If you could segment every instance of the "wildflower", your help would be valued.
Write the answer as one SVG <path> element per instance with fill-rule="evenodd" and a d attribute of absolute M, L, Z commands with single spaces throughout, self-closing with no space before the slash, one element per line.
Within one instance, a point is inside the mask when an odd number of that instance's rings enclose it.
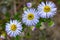
<path fill-rule="evenodd" d="M 10 20 L 10 23 L 7 23 L 6 26 L 6 30 L 7 34 L 11 37 L 16 37 L 17 34 L 18 36 L 21 32 L 22 31 L 22 27 L 21 23 L 16 20 Z"/>
<path fill-rule="evenodd" d="M 44 2 L 40 2 L 42 3 L 38 5 L 39 16 L 43 18 L 48 18 L 53 17 L 54 14 L 55 16 L 56 12 L 57 9 L 56 6 L 53 2 L 46 2 L 46 5 Z"/>
<path fill-rule="evenodd" d="M 28 8 L 31 8 L 32 7 L 32 3 L 30 2 L 28 2 L 27 5 Z"/>
<path fill-rule="evenodd" d="M 31 9 L 26 9 L 28 10 L 24 11 L 24 14 L 22 16 L 22 22 L 29 26 L 34 26 L 40 21 L 38 20 L 39 18 L 35 9 L 29 8 Z"/>

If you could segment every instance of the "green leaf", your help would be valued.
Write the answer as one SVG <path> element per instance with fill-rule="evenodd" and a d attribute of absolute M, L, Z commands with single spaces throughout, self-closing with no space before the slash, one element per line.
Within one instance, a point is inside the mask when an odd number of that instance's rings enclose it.
<path fill-rule="evenodd" d="M 31 36 L 29 32 L 27 32 L 26 38 L 30 38 Z"/>
<path fill-rule="evenodd" d="M 52 21 L 48 22 L 48 26 L 52 26 L 54 23 L 55 22 Z"/>
<path fill-rule="evenodd" d="M 48 20 L 45 18 L 40 18 L 41 23 L 42 22 L 46 22 Z"/>
<path fill-rule="evenodd" d="M 20 37 L 18 36 L 17 35 L 15 40 L 19 40 Z"/>
<path fill-rule="evenodd" d="M 22 20 L 19 18 L 20 14 L 18 13 L 16 13 L 13 18 L 17 20 Z"/>
<path fill-rule="evenodd" d="M 22 24 L 23 29 L 21 30 L 24 31 L 24 28 L 27 26 L 24 24 Z"/>
<path fill-rule="evenodd" d="M 5 14 L 6 19 L 9 19 L 10 18 L 10 14 L 11 13 L 7 12 Z"/>
<path fill-rule="evenodd" d="M 36 28 L 40 28 L 41 24 L 41 23 L 40 19 L 39 21 L 36 25 Z"/>

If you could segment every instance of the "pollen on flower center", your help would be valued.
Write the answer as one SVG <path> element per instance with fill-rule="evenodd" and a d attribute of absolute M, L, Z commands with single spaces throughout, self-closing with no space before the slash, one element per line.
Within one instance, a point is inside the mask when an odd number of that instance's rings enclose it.
<path fill-rule="evenodd" d="M 49 12 L 51 10 L 49 6 L 45 6 L 44 8 L 44 12 Z"/>
<path fill-rule="evenodd" d="M 14 24 L 11 25 L 11 30 L 14 31 L 17 29 L 16 25 Z"/>
<path fill-rule="evenodd" d="M 34 14 L 30 13 L 29 13 L 27 17 L 29 21 L 30 20 L 33 20 L 34 18 Z"/>

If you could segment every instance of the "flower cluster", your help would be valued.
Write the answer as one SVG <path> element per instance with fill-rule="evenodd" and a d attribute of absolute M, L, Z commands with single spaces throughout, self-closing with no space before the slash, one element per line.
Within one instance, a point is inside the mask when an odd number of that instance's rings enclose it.
<path fill-rule="evenodd" d="M 7 33 L 7 35 L 11 37 L 15 37 L 21 33 L 23 28 L 22 26 L 22 23 L 23 23 L 24 24 L 29 27 L 34 26 L 32 30 L 34 29 L 36 25 L 39 21 L 40 18 L 49 18 L 53 17 L 56 13 L 57 9 L 55 4 L 52 2 L 45 2 L 47 3 L 41 2 L 42 3 L 38 5 L 37 9 L 33 8 L 32 7 L 32 3 L 27 3 L 27 7 L 28 7 L 25 11 L 24 9 L 24 13 L 22 15 L 22 22 L 21 24 L 21 22 L 20 22 L 16 20 L 10 20 L 10 22 L 8 23 L 6 23 L 6 28 L 5 29 Z"/>

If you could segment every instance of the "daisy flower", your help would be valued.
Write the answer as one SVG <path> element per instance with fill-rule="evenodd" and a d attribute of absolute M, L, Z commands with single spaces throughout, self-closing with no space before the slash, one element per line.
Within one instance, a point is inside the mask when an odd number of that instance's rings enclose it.
<path fill-rule="evenodd" d="M 32 7 L 32 3 L 30 2 L 28 2 L 27 5 L 28 8 L 31 8 Z"/>
<path fill-rule="evenodd" d="M 35 9 L 30 8 L 30 9 L 25 10 L 23 15 L 22 16 L 22 22 L 29 26 L 34 26 L 40 21 L 38 20 L 39 18 Z"/>
<path fill-rule="evenodd" d="M 22 26 L 21 23 L 16 20 L 10 20 L 10 23 L 6 23 L 6 30 L 7 34 L 11 37 L 17 37 L 15 36 L 20 34 L 22 30 Z"/>
<path fill-rule="evenodd" d="M 45 18 L 49 18 L 54 16 L 52 15 L 55 15 L 57 10 L 56 5 L 52 2 L 46 2 L 46 5 L 44 2 L 40 2 L 42 3 L 38 5 L 38 9 L 40 17 Z"/>

